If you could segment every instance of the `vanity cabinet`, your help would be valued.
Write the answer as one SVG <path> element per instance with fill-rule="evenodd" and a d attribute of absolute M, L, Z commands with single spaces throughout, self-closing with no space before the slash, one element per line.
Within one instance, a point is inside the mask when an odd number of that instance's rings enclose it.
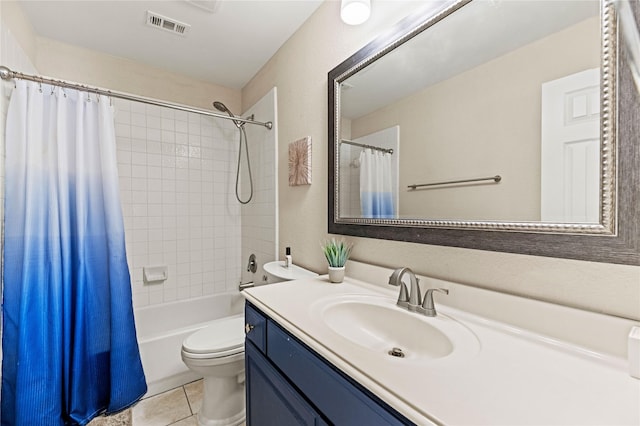
<path fill-rule="evenodd" d="M 245 362 L 246 366 L 247 426 L 284 425 L 391 425 L 411 425 L 412 423 L 328 362 L 247 301 L 245 310 L 246 326 Z"/>

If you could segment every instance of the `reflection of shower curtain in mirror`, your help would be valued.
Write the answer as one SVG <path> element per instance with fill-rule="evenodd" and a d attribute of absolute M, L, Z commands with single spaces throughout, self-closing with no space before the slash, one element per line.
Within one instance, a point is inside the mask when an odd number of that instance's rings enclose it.
<path fill-rule="evenodd" d="M 391 155 L 377 150 L 364 149 L 360 155 L 360 190 L 361 212 L 363 218 L 395 218 L 393 185 L 391 163 Z"/>
<path fill-rule="evenodd" d="M 117 412 L 131 405 L 147 391 L 137 344 L 131 296 L 130 277 L 126 258 L 123 221 L 119 197 L 113 113 L 109 98 L 53 87 L 17 80 L 7 114 L 6 147 L 6 207 L 5 212 L 2 388 L 0 417 L 2 425 L 48 425 L 84 424 L 100 413 Z"/>

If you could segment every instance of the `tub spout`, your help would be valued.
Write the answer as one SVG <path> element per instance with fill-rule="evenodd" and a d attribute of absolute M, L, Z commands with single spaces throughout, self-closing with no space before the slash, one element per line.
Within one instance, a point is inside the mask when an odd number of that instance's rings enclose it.
<path fill-rule="evenodd" d="M 254 283 L 252 282 L 243 283 L 241 282 L 238 287 L 239 291 L 241 291 L 247 288 L 249 288 L 254 287 Z"/>

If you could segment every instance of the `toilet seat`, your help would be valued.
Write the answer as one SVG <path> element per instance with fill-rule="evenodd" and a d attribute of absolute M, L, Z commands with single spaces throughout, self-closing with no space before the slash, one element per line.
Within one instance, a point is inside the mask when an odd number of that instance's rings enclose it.
<path fill-rule="evenodd" d="M 227 357 L 245 352 L 244 351 L 244 319 L 242 315 L 221 319 L 215 321 L 209 325 L 192 334 L 184 340 L 182 348 L 183 356 L 194 359 L 206 359 Z"/>

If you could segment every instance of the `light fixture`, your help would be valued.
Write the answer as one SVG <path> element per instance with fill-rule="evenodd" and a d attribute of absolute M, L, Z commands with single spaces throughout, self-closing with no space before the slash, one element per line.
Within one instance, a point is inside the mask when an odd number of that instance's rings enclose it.
<path fill-rule="evenodd" d="M 341 5 L 341 18 L 343 22 L 349 25 L 358 25 L 364 23 L 369 18 L 371 10 L 370 0 L 342 0 Z"/>

